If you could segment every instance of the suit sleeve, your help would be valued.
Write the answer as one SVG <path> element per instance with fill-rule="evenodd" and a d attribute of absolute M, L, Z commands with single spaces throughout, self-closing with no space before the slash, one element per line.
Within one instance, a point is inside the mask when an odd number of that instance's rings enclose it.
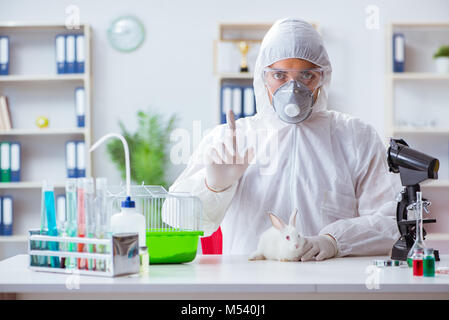
<path fill-rule="evenodd" d="M 353 124 L 354 143 L 355 165 L 355 194 L 357 201 L 357 217 L 338 220 L 322 229 L 320 234 L 330 234 L 337 240 L 338 256 L 355 255 L 385 255 L 389 253 L 394 243 L 400 236 L 396 221 L 396 208 L 397 204 L 395 200 L 402 187 L 400 183 L 399 175 L 394 174 L 389 172 L 386 157 L 386 149 L 374 128 L 368 125 L 357 123 Z"/>

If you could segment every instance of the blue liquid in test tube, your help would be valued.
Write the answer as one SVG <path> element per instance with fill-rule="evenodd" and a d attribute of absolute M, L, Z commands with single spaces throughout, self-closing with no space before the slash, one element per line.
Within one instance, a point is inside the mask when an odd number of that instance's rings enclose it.
<path fill-rule="evenodd" d="M 56 216 L 55 201 L 54 190 L 53 186 L 47 185 L 44 190 L 45 206 L 46 215 L 47 217 L 48 235 L 53 236 L 58 236 L 58 233 L 56 221 Z M 60 262 L 59 257 L 51 257 L 50 262 L 52 267 L 56 268 L 60 268 Z M 57 242 L 51 242 L 51 240 L 48 244 L 50 250 L 55 251 L 59 251 L 59 246 Z"/>

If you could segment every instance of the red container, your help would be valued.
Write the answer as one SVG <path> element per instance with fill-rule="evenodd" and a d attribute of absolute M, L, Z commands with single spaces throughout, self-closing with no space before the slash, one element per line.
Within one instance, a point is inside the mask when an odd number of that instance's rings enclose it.
<path fill-rule="evenodd" d="M 413 275 L 416 276 L 423 276 L 423 260 L 420 260 L 416 259 L 414 260 L 413 261 Z"/>

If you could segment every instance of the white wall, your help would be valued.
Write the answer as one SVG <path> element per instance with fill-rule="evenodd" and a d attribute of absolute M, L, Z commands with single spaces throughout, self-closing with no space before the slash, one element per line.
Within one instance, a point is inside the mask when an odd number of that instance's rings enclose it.
<path fill-rule="evenodd" d="M 93 118 L 94 140 L 106 133 L 119 130 L 117 122 L 120 118 L 130 128 L 136 127 L 135 114 L 138 109 L 151 107 L 168 114 L 177 114 L 181 120 L 179 126 L 191 130 L 193 120 L 200 120 L 204 129 L 215 125 L 217 99 L 216 82 L 212 72 L 212 42 L 217 36 L 217 22 L 271 22 L 284 16 L 295 16 L 319 23 L 334 68 L 331 107 L 354 115 L 374 125 L 382 136 L 384 128 L 385 26 L 389 21 L 449 21 L 449 1 L 443 0 L 413 1 L 365 1 L 355 0 L 333 1 L 316 0 L 312 1 L 285 0 L 269 1 L 265 0 L 253 1 L 230 0 L 222 1 L 181 1 L 140 1 L 136 0 L 116 1 L 100 1 L 74 0 L 66 1 L 0 0 L 0 21 L 18 20 L 64 22 L 66 7 L 72 3 L 80 7 L 81 21 L 90 23 L 93 29 L 93 73 L 94 77 Z M 137 15 L 145 25 L 147 36 L 143 46 L 133 53 L 127 54 L 116 52 L 107 42 L 106 31 L 111 21 L 123 13 Z M 94 169 L 97 176 L 107 176 L 113 181 L 118 181 L 118 174 L 104 152 L 96 152 L 94 159 Z M 365 25 L 366 15 L 365 10 L 368 5 L 377 5 L 380 10 L 380 30 L 368 30 Z M 171 180 L 182 170 L 183 166 L 171 167 Z"/>

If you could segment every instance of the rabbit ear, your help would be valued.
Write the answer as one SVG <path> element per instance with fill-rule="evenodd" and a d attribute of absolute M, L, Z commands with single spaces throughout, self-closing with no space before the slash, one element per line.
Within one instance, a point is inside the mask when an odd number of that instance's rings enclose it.
<path fill-rule="evenodd" d="M 285 223 L 278 217 L 274 214 L 273 213 L 269 213 L 269 214 L 272 224 L 276 229 L 281 230 L 285 228 Z"/>
<path fill-rule="evenodd" d="M 296 227 L 296 218 L 298 211 L 298 210 L 299 209 L 295 208 L 292 213 L 289 220 L 289 225 L 295 227 Z"/>

